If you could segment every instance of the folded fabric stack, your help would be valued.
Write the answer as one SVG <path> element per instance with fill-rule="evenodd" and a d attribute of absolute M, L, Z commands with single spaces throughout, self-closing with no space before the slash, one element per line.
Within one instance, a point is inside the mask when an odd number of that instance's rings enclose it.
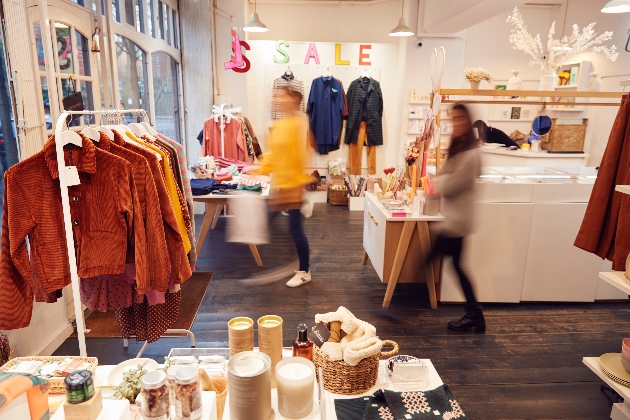
<path fill-rule="evenodd" d="M 191 179 L 190 181 L 192 193 L 193 196 L 205 195 L 209 194 L 214 191 L 221 190 L 228 190 L 235 189 L 238 187 L 235 185 L 227 184 L 223 184 L 219 183 L 216 179 Z"/>
<path fill-rule="evenodd" d="M 376 335 L 376 330 L 374 326 L 357 318 L 348 310 L 344 307 L 339 307 L 338 311 L 325 314 L 318 314 L 314 317 L 316 323 L 322 322 L 328 324 L 335 322 L 341 322 L 341 330 L 347 335 L 338 342 L 327 342 L 322 345 L 321 350 L 333 361 L 340 361 L 342 360 L 351 366 L 356 366 L 364 359 L 380 353 L 382 346 L 382 342 Z"/>
<path fill-rule="evenodd" d="M 395 420 L 399 419 L 412 420 L 466 420 L 466 417 L 447 385 L 443 385 L 433 390 L 429 391 L 403 392 L 396 392 L 388 390 L 379 390 L 369 397 L 363 397 L 351 399 L 336 399 L 334 404 L 338 420 Z"/>

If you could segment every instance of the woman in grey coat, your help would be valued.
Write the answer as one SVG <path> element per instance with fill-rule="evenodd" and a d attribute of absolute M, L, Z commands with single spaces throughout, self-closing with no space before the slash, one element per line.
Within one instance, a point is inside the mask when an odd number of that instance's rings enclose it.
<path fill-rule="evenodd" d="M 451 144 L 445 161 L 434 181 L 435 186 L 442 196 L 442 213 L 445 219 L 438 237 L 426 261 L 427 265 L 438 255 L 451 256 L 453 264 L 466 299 L 466 314 L 462 319 L 449 321 L 448 328 L 457 331 L 465 331 L 473 329 L 478 333 L 484 333 L 486 327 L 481 305 L 477 301 L 469 278 L 461 265 L 465 237 L 472 233 L 475 225 L 476 191 L 476 179 L 481 173 L 481 164 L 478 146 L 479 142 L 472 130 L 472 121 L 466 107 L 460 103 L 453 107 L 452 114 L 453 131 Z"/>

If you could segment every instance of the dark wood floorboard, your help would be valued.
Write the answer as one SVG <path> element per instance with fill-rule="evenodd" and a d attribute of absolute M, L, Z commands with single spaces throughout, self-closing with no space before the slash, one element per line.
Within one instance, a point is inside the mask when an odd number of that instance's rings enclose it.
<path fill-rule="evenodd" d="M 622 338 L 629 336 L 630 306 L 626 303 L 592 303 L 487 304 L 485 310 L 488 327 L 485 335 L 449 333 L 446 328 L 447 321 L 462 315 L 462 305 L 440 305 L 437 310 L 430 309 L 426 286 L 419 284 L 398 285 L 388 312 L 380 309 L 386 287 L 381 283 L 371 265 L 361 266 L 363 213 L 326 205 L 316 205 L 312 218 L 304 221 L 311 248 L 312 283 L 297 289 L 288 289 L 282 281 L 258 286 L 244 285 L 240 280 L 294 261 L 297 267 L 297 256 L 289 234 L 287 217 L 277 217 L 273 227 L 272 244 L 258 247 L 265 267 L 257 267 L 247 245 L 224 242 L 225 220 L 220 220 L 216 230 L 210 232 L 197 264 L 198 271 L 211 271 L 215 274 L 193 327 L 198 347 L 227 347 L 227 321 L 238 314 L 255 318 L 267 314 L 277 314 L 284 318 L 285 346 L 294 339 L 296 325 L 302 322 L 312 323 L 316 313 L 332 311 L 342 304 L 359 317 L 375 325 L 380 336 L 398 341 L 402 353 L 431 359 L 444 382 L 448 384 L 470 419 L 608 419 L 612 404 L 599 389 L 601 381 L 581 363 L 582 356 L 597 356 L 607 352 L 618 352 Z M 88 339 L 88 353 L 98 357 L 101 364 L 117 363 L 136 354 L 141 345 L 133 341 L 125 351 L 121 339 Z M 148 346 L 145 355 L 161 362 L 171 347 L 188 347 L 186 338 L 162 339 Z M 72 339 L 66 341 L 56 354 L 78 354 L 78 344 Z M 201 227 L 202 216 L 196 216 L 197 230 Z"/>

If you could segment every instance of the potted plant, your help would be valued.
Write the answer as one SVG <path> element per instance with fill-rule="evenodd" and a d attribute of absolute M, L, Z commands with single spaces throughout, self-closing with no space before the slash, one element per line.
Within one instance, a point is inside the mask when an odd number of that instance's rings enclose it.
<path fill-rule="evenodd" d="M 471 89 L 478 90 L 480 85 L 480 82 L 484 80 L 491 82 L 492 80 L 492 75 L 487 71 L 481 67 L 477 68 L 464 68 L 464 75 L 467 81 L 469 81 L 471 85 Z"/>

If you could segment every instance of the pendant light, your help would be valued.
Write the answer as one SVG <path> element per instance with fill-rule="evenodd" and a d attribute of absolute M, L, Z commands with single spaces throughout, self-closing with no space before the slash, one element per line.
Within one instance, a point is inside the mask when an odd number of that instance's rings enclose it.
<path fill-rule="evenodd" d="M 243 28 L 244 31 L 249 32 L 267 32 L 268 28 L 260 21 L 257 13 L 256 4 L 256 0 L 254 0 L 254 11 L 251 21 L 246 24 Z"/>
<path fill-rule="evenodd" d="M 612 0 L 607 3 L 601 11 L 603 13 L 623 13 L 630 12 L 630 0 Z"/>
<path fill-rule="evenodd" d="M 413 36 L 414 34 L 413 30 L 407 26 L 404 17 L 404 0 L 402 2 L 402 8 L 401 17 L 398 26 L 391 30 L 389 35 L 391 36 L 402 37 Z"/>

